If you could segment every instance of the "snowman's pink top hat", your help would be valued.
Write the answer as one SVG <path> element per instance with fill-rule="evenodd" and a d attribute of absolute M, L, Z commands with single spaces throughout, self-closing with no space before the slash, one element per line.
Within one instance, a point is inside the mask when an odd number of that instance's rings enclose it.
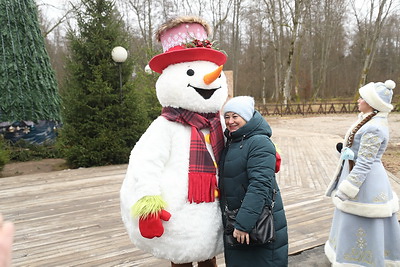
<path fill-rule="evenodd" d="M 227 59 L 226 55 L 222 52 L 212 48 L 211 42 L 207 40 L 208 35 L 211 31 L 209 25 L 203 20 L 199 18 L 190 16 L 186 16 L 176 18 L 162 25 L 156 34 L 157 40 L 162 43 L 163 53 L 155 56 L 150 60 L 149 65 L 153 71 L 160 73 L 167 67 L 172 64 L 201 60 L 204 61 L 211 61 L 218 65 L 223 65 Z"/>

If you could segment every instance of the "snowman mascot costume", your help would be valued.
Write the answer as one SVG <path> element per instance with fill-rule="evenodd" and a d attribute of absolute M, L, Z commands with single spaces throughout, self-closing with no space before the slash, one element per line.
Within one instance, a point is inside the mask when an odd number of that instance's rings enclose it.
<path fill-rule="evenodd" d="M 226 78 L 221 68 L 226 61 L 226 54 L 213 48 L 207 37 L 211 31 L 209 25 L 199 17 L 178 17 L 162 25 L 155 35 L 161 43 L 164 52 L 152 58 L 149 65 L 152 70 L 161 74 L 156 83 L 157 97 L 163 108 L 162 113 L 149 127 L 132 150 L 126 175 L 120 190 L 122 219 L 132 242 L 139 248 L 159 258 L 170 260 L 172 266 L 192 266 L 192 262 L 198 262 L 198 266 L 217 266 L 215 256 L 223 252 L 221 214 L 218 201 L 217 173 L 217 164 L 224 142 L 219 111 L 227 99 L 228 94 Z"/>

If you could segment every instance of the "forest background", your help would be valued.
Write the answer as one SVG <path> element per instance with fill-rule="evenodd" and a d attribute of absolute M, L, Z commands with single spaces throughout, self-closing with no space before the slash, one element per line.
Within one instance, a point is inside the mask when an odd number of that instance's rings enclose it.
<path fill-rule="evenodd" d="M 126 30 L 130 35 L 129 53 L 134 59 L 135 70 L 132 77 L 139 71 L 143 70 L 152 56 L 161 52 L 161 47 L 154 39 L 154 33 L 159 25 L 169 18 L 179 15 L 198 15 L 207 20 L 213 29 L 212 39 L 229 56 L 223 70 L 233 70 L 235 95 L 251 95 L 262 102 L 286 102 L 338 98 L 354 98 L 358 87 L 370 81 L 383 81 L 391 79 L 398 83 L 400 76 L 400 2 L 393 0 L 264 0 L 260 1 L 244 0 L 186 1 L 166 0 L 116 0 L 115 4 L 125 24 Z M 56 1 L 36 0 L 40 12 L 42 31 L 47 43 L 47 48 L 59 83 L 65 80 L 64 60 L 68 55 L 68 45 L 65 36 L 67 29 L 75 26 L 74 9 L 80 9 L 79 1 Z"/>

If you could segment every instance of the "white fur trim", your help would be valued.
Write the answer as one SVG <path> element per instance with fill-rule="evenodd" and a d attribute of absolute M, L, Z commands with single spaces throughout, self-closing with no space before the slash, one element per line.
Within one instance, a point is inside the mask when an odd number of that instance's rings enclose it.
<path fill-rule="evenodd" d="M 399 203 L 399 199 L 395 191 L 392 191 L 393 195 L 393 199 L 392 199 L 394 207 L 393 205 L 393 213 L 398 212 L 400 209 Z"/>
<path fill-rule="evenodd" d="M 343 180 L 338 187 L 338 189 L 351 198 L 355 198 L 359 191 L 359 188 L 356 186 L 352 184 L 347 180 Z"/>
<path fill-rule="evenodd" d="M 336 261 L 335 253 L 331 247 L 329 243 L 329 240 L 325 242 L 324 249 L 325 254 L 330 262 L 332 263 Z"/>
<path fill-rule="evenodd" d="M 386 87 L 390 89 L 394 89 L 396 87 L 396 83 L 392 80 L 386 80 L 384 84 L 385 84 Z"/>
<path fill-rule="evenodd" d="M 400 262 L 398 261 L 393 261 L 385 260 L 385 267 L 400 267 Z"/>
<path fill-rule="evenodd" d="M 379 111 L 384 112 L 389 112 L 393 109 L 393 105 L 390 104 L 383 101 L 375 90 L 375 83 L 371 82 L 364 86 L 359 89 L 359 92 L 361 96 L 370 106 Z"/>
<path fill-rule="evenodd" d="M 383 204 L 372 204 L 356 202 L 351 200 L 347 200 L 343 201 L 339 198 L 334 196 L 336 192 L 335 190 L 332 194 L 332 199 L 335 206 L 342 211 L 352 214 L 365 217 L 372 218 L 379 218 L 390 217 L 399 210 L 398 198 L 395 192 L 393 190 L 393 198 L 389 201 Z"/>
<path fill-rule="evenodd" d="M 336 189 L 337 185 L 337 183 L 339 180 L 339 176 L 341 172 L 342 168 L 342 161 L 343 160 L 339 159 L 339 162 L 337 166 L 333 176 L 328 186 L 326 191 L 325 192 L 325 196 L 331 197 L 332 191 Z"/>
<path fill-rule="evenodd" d="M 336 262 L 336 254 L 334 250 L 332 248 L 329 243 L 329 241 L 328 240 L 325 244 L 324 249 L 325 254 L 330 262 L 332 263 L 331 267 L 359 267 L 363 265 L 352 264 L 346 263 L 342 263 Z"/>

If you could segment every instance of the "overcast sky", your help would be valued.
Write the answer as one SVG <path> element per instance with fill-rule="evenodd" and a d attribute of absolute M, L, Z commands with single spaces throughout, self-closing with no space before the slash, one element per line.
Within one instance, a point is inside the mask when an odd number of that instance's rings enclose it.
<path fill-rule="evenodd" d="M 45 16 L 52 19 L 56 19 L 60 17 L 64 14 L 67 9 L 68 5 L 69 2 L 73 2 L 75 1 L 65 0 L 35 0 L 36 3 Z"/>

